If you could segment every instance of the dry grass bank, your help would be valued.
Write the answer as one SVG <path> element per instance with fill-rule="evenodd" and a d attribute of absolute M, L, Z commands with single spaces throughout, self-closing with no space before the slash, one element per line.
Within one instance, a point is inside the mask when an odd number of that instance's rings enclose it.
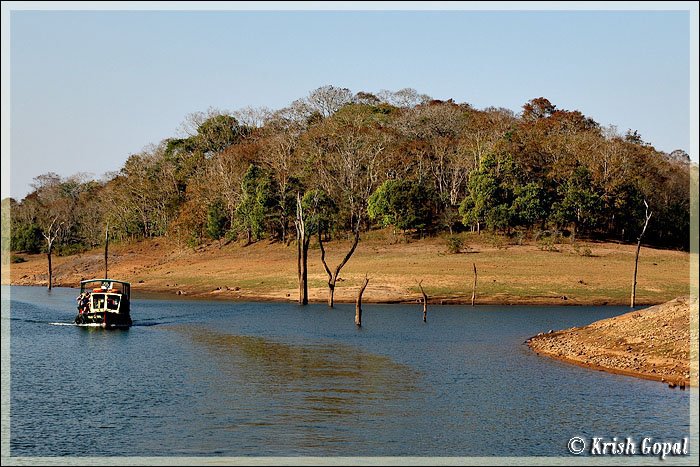
<path fill-rule="evenodd" d="M 414 301 L 421 297 L 416 282 L 421 279 L 432 303 L 470 302 L 473 277 L 472 263 L 476 264 L 478 272 L 477 304 L 628 304 L 634 259 L 635 245 L 584 242 L 574 246 L 566 244 L 555 245 L 556 251 L 546 251 L 536 244 L 508 245 L 487 235 L 461 234 L 467 248 L 460 254 L 448 254 L 446 238 L 434 238 L 397 243 L 388 231 L 375 231 L 364 235 L 355 254 L 344 268 L 336 290 L 336 302 L 353 301 L 364 276 L 367 272 L 371 280 L 363 298 L 367 302 L 399 302 Z M 135 292 L 160 292 L 206 298 L 274 300 L 297 300 L 296 264 L 296 246 L 263 241 L 247 246 L 237 243 L 221 245 L 215 242 L 196 250 L 177 245 L 166 238 L 110 245 L 109 276 L 132 282 Z M 689 254 L 684 252 L 643 248 L 640 256 L 637 295 L 637 304 L 658 304 L 689 292 Z M 75 287 L 80 280 L 104 275 L 103 250 L 97 249 L 83 254 L 54 258 L 54 283 L 58 286 Z M 47 285 L 46 255 L 20 255 L 27 261 L 10 265 L 10 281 L 16 285 Z M 309 255 L 309 285 L 311 301 L 325 301 L 327 296 L 326 275 L 320 261 L 319 250 L 313 243 Z M 350 241 L 338 240 L 327 243 L 327 253 L 331 267 L 337 264 L 350 246 Z"/>

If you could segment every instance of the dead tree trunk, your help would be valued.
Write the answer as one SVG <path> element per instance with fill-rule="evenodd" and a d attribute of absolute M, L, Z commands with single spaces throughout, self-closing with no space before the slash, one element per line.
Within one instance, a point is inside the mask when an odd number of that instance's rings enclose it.
<path fill-rule="evenodd" d="M 427 307 L 428 297 L 424 290 L 422 286 L 422 279 L 418 284 L 421 291 L 423 297 L 422 302 L 423 300 L 423 322 L 427 322 Z"/>
<path fill-rule="evenodd" d="M 295 222 L 297 237 L 297 263 L 299 290 L 299 305 L 308 305 L 308 273 L 307 269 L 308 261 L 308 251 L 310 240 L 310 236 L 306 229 L 306 227 L 300 193 L 297 193 L 297 210 Z"/>
<path fill-rule="evenodd" d="M 475 263 L 473 263 L 473 267 L 474 277 L 472 291 L 471 306 L 475 306 L 475 299 L 476 293 L 475 293 L 477 282 L 477 269 Z"/>
<path fill-rule="evenodd" d="M 48 263 L 48 290 L 52 290 L 52 245 L 49 245 L 47 253 Z"/>
<path fill-rule="evenodd" d="M 353 254 L 359 242 L 359 221 L 355 232 L 353 244 L 341 262 L 339 263 L 334 272 L 331 272 L 325 259 L 325 250 L 320 229 L 318 233 L 318 238 L 321 255 L 321 260 L 328 277 L 328 285 L 329 289 L 328 302 L 328 306 L 333 309 L 334 305 L 334 293 L 337 280 L 341 270 Z"/>
<path fill-rule="evenodd" d="M 54 243 L 59 234 L 62 223 L 57 224 L 58 219 L 56 216 L 52 221 L 48 228 L 44 231 L 41 232 L 47 243 L 48 276 L 48 290 L 52 290 L 52 252 Z"/>
<path fill-rule="evenodd" d="M 356 301 L 356 305 L 355 324 L 359 327 L 361 327 L 362 311 L 361 305 L 362 301 L 362 297 L 365 290 L 368 284 L 369 280 L 366 274 L 365 276 L 364 281 L 359 291 Z"/>
<path fill-rule="evenodd" d="M 631 295 L 631 308 L 635 307 L 636 291 L 637 280 L 638 264 L 638 259 L 640 251 L 642 238 L 645 232 L 652 214 L 649 210 L 649 206 L 646 200 L 644 201 L 645 207 L 645 222 L 642 230 L 639 236 L 636 250 L 634 271 L 633 280 L 633 285 Z"/>

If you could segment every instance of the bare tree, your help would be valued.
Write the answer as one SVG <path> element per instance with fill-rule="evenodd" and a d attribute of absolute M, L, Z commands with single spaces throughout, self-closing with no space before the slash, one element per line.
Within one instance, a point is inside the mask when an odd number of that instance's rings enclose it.
<path fill-rule="evenodd" d="M 46 227 L 42 228 L 42 234 L 46 240 L 47 246 L 48 272 L 48 289 L 51 290 L 53 282 L 52 257 L 53 248 L 55 242 L 60 236 L 64 223 L 59 221 L 58 216 L 54 216 L 51 220 L 50 224 Z"/>
<path fill-rule="evenodd" d="M 300 193 L 297 193 L 296 203 L 297 207 L 296 213 L 295 224 L 297 236 L 297 265 L 299 289 L 299 305 L 308 305 L 308 251 L 311 235 L 307 221 L 305 217 Z"/>
<path fill-rule="evenodd" d="M 64 186 L 63 181 L 60 176 L 55 173 L 48 173 L 36 177 L 32 185 L 35 189 L 34 193 L 36 222 L 46 243 L 48 267 L 48 289 L 51 290 L 53 286 L 53 278 L 52 255 L 55 247 L 70 226 L 75 203 L 70 185 Z"/>
<path fill-rule="evenodd" d="M 328 306 L 332 308 L 334 307 L 334 293 L 337 280 L 342 269 L 353 254 L 359 242 L 360 237 L 359 226 L 354 229 L 354 239 L 351 247 L 332 273 L 325 259 L 326 254 L 321 233 L 319 229 L 318 236 L 318 240 L 321 253 L 321 260 L 328 277 L 328 285 L 329 289 L 328 302 Z"/>
<path fill-rule="evenodd" d="M 266 107 L 255 107 L 247 106 L 233 112 L 232 114 L 240 124 L 252 128 L 260 128 L 269 119 L 273 112 L 272 110 Z"/>
<path fill-rule="evenodd" d="M 631 295 L 631 302 L 630 306 L 633 308 L 635 306 L 636 292 L 637 281 L 638 261 L 641 245 L 641 241 L 646 229 L 652 214 L 649 210 L 649 206 L 646 200 L 644 200 L 645 210 L 645 222 L 643 226 L 642 230 L 638 238 L 635 259 L 635 263 L 633 281 L 633 285 Z"/>
<path fill-rule="evenodd" d="M 353 101 L 353 93 L 348 88 L 341 88 L 330 85 L 326 85 L 316 89 L 310 93 L 307 99 L 308 104 L 313 110 L 318 112 L 324 117 L 328 117 L 332 115 L 345 105 Z"/>
<path fill-rule="evenodd" d="M 162 235 L 166 232 L 169 223 L 177 213 L 174 208 L 179 197 L 176 180 L 170 166 L 165 159 L 162 145 L 135 155 L 130 156 L 122 169 L 120 177 L 113 184 L 110 202 L 111 223 L 116 226 L 121 224 L 123 230 L 127 231 L 136 228 L 140 230 L 145 238 Z"/>
<path fill-rule="evenodd" d="M 420 104 L 424 104 L 430 101 L 431 97 L 425 94 L 419 94 L 414 88 L 404 88 L 394 92 L 386 90 L 381 90 L 378 95 L 381 100 L 387 103 L 398 107 L 407 108 L 415 107 Z"/>

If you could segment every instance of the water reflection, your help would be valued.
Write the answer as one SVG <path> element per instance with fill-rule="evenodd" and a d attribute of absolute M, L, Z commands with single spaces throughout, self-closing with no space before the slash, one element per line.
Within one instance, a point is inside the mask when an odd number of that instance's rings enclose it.
<path fill-rule="evenodd" d="M 336 343 L 293 344 L 277 342 L 268 338 L 223 333 L 203 326 L 178 326 L 167 327 L 186 338 L 207 361 L 207 368 L 214 366 L 219 370 L 200 377 L 207 378 L 212 392 L 217 395 L 217 405 L 235 406 L 238 417 L 219 427 L 228 431 L 253 426 L 260 428 L 279 426 L 294 427 L 295 438 L 292 445 L 307 448 L 362 441 L 362 432 L 359 428 L 399 416 L 404 400 L 416 397 L 418 373 L 386 356 L 369 353 L 355 347 Z M 347 425 L 347 430 L 339 437 L 337 427 Z"/>

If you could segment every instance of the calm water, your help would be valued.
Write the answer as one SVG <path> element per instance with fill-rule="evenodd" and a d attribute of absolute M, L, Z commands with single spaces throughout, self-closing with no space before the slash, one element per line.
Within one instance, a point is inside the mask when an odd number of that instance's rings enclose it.
<path fill-rule="evenodd" d="M 581 325 L 628 311 L 619 307 L 571 308 L 435 306 L 429 309 L 428 324 L 423 323 L 421 305 L 364 305 L 363 328 L 353 326 L 354 305 L 341 305 L 330 311 L 323 304 L 301 308 L 293 304 L 212 302 L 177 300 L 133 300 L 134 327 L 123 332 L 72 327 L 76 289 L 11 287 L 11 456 L 20 456 L 468 456 L 567 456 L 566 443 L 572 436 L 683 438 L 689 431 L 689 393 L 667 388 L 664 384 L 583 369 L 536 356 L 522 342 L 538 332 Z"/>

